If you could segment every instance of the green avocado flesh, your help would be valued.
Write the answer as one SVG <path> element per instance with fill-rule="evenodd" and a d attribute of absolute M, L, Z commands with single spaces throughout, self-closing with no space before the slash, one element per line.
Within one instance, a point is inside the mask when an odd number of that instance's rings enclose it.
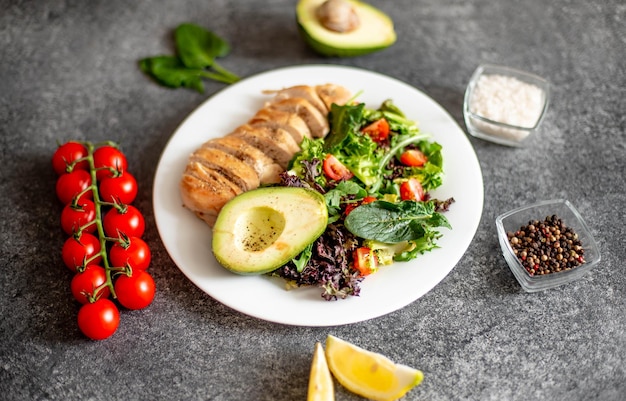
<path fill-rule="evenodd" d="M 346 32 L 336 32 L 324 26 L 317 14 L 317 10 L 327 0 L 300 0 L 297 5 L 296 14 L 299 29 L 304 39 L 313 50 L 326 56 L 350 57 L 363 55 L 384 49 L 396 42 L 396 35 L 392 20 L 384 13 L 371 5 L 355 0 L 345 0 L 352 8 L 358 17 L 359 25 L 353 30 Z"/>
<path fill-rule="evenodd" d="M 217 261 L 227 269 L 239 274 L 262 274 L 270 272 L 287 263 L 301 252 L 325 231 L 328 220 L 328 213 L 324 197 L 314 190 L 292 187 L 265 187 L 246 192 L 232 199 L 221 209 L 213 229 L 212 249 Z"/>

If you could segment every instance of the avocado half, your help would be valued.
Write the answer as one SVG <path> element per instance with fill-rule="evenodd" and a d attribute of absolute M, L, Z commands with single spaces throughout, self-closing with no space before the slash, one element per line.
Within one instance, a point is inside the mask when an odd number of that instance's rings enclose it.
<path fill-rule="evenodd" d="M 318 14 L 318 10 L 327 0 L 299 0 L 296 11 L 297 20 L 300 32 L 305 40 L 312 49 L 325 56 L 351 57 L 363 55 L 382 50 L 394 44 L 397 39 L 392 20 L 380 10 L 370 5 L 357 0 L 341 0 L 351 7 L 358 19 L 358 26 L 352 30 L 345 32 L 338 32 L 328 28 L 324 25 Z"/>
<path fill-rule="evenodd" d="M 323 195 L 310 189 L 291 187 L 264 187 L 242 193 L 231 200 L 221 209 L 213 229 L 212 249 L 217 261 L 227 269 L 239 274 L 247 275 L 268 273 L 284 265 L 299 254 L 325 231 L 328 221 L 328 212 Z"/>

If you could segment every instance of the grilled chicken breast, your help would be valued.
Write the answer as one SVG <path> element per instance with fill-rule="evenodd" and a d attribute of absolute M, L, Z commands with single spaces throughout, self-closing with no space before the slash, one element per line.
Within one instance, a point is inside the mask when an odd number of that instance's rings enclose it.
<path fill-rule="evenodd" d="M 252 145 L 244 139 L 233 136 L 227 136 L 210 140 L 201 146 L 203 147 L 216 148 L 228 153 L 246 163 L 257 173 L 261 185 L 273 184 L 280 182 L 279 174 L 283 171 L 282 167 L 262 151 Z"/>
<path fill-rule="evenodd" d="M 287 99 L 275 100 L 270 102 L 265 106 L 271 109 L 280 110 L 295 114 L 302 118 L 310 129 L 311 133 L 314 138 L 321 138 L 326 136 L 329 131 L 329 126 L 327 114 L 323 114 L 308 101 L 302 98 L 285 98 Z"/>
<path fill-rule="evenodd" d="M 247 122 L 221 138 L 212 139 L 204 143 L 191 154 L 180 183 L 180 189 L 183 205 L 212 227 L 220 210 L 229 200 L 246 191 L 254 189 L 262 185 L 280 183 L 280 175 L 299 150 L 303 138 L 322 138 L 329 133 L 328 113 L 332 104 L 342 105 L 351 99 L 351 94 L 346 88 L 332 84 L 315 86 L 300 85 L 266 92 L 274 97 Z"/>
<path fill-rule="evenodd" d="M 297 144 L 300 144 L 304 138 L 312 138 L 312 136 L 309 128 L 305 121 L 298 115 L 285 111 L 269 108 L 262 108 L 248 123 L 253 126 L 264 126 L 270 128 L 280 128 L 288 132 L 293 137 Z"/>

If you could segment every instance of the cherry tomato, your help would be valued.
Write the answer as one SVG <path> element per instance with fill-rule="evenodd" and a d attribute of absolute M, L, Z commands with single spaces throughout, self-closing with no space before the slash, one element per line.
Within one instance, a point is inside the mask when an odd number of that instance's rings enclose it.
<path fill-rule="evenodd" d="M 95 150 L 93 155 L 94 161 L 94 166 L 96 169 L 96 176 L 98 181 L 102 180 L 103 178 L 112 176 L 111 169 L 121 172 L 126 171 L 127 167 L 127 160 L 124 154 L 118 149 L 112 146 L 102 146 Z"/>
<path fill-rule="evenodd" d="M 55 172 L 59 175 L 65 174 L 72 163 L 80 159 L 82 159 L 88 156 L 88 151 L 86 147 L 78 142 L 70 141 L 58 147 L 52 158 L 52 165 Z M 87 160 L 83 160 L 73 165 L 72 170 L 80 169 L 83 170 L 89 170 L 89 165 Z"/>
<path fill-rule="evenodd" d="M 59 200 L 64 204 L 69 203 L 76 195 L 89 188 L 92 183 L 91 174 L 85 170 L 75 170 L 70 173 L 64 174 L 59 177 L 56 184 L 56 193 Z M 93 195 L 92 191 L 86 191 L 79 199 L 92 199 Z"/>
<path fill-rule="evenodd" d="M 86 199 L 80 199 L 75 206 L 72 202 L 66 204 L 61 214 L 61 227 L 66 234 L 71 235 L 87 224 L 96 220 L 96 214 L 95 205 L 93 201 Z M 83 232 L 92 233 L 96 231 L 97 226 L 95 223 L 83 228 Z"/>
<path fill-rule="evenodd" d="M 353 262 L 355 269 L 358 270 L 361 276 L 366 276 L 375 272 L 378 268 L 378 259 L 376 255 L 372 252 L 370 248 L 365 247 L 361 247 L 354 250 Z"/>
<path fill-rule="evenodd" d="M 82 304 L 85 304 L 89 302 L 89 298 L 94 295 L 94 290 L 106 282 L 106 273 L 105 269 L 97 265 L 90 265 L 85 268 L 85 270 L 74 275 L 71 281 L 71 290 L 75 299 Z M 106 286 L 98 293 L 98 299 L 103 298 L 108 298 L 110 294 L 110 290 L 108 286 Z"/>
<path fill-rule="evenodd" d="M 103 219 L 103 226 L 105 234 L 109 237 L 117 238 L 122 233 L 129 237 L 141 237 L 145 230 L 145 221 L 143 216 L 137 208 L 131 205 L 123 205 L 120 210 L 114 207 L 106 213 Z"/>
<path fill-rule="evenodd" d="M 135 270 L 146 270 L 149 266 L 151 259 L 151 253 L 149 247 L 141 238 L 135 237 L 130 237 L 126 240 L 114 243 L 109 252 L 109 259 L 112 266 L 121 267 L 128 265 Z"/>
<path fill-rule="evenodd" d="M 428 160 L 427 156 L 424 153 L 417 149 L 408 149 L 403 152 L 400 157 L 400 162 L 406 166 L 413 167 L 420 167 L 424 165 Z"/>
<path fill-rule="evenodd" d="M 114 286 L 117 298 L 120 304 L 129 309 L 135 310 L 145 308 L 153 301 L 155 294 L 155 284 L 151 275 L 143 270 L 133 270 L 131 275 L 123 275 L 117 278 Z"/>
<path fill-rule="evenodd" d="M 89 338 L 95 340 L 102 340 L 108 338 L 116 331 L 119 326 L 120 318 L 119 312 L 115 304 L 110 299 L 102 298 L 94 302 L 83 305 L 78 312 L 78 325 L 81 332 Z"/>
<path fill-rule="evenodd" d="M 338 181 L 341 180 L 347 180 L 353 177 L 353 173 L 344 165 L 332 154 L 327 154 L 323 162 L 323 170 L 327 178 Z"/>
<path fill-rule="evenodd" d="M 361 205 L 371 203 L 376 200 L 376 197 L 372 196 L 367 196 L 358 202 L 348 204 L 345 209 L 345 214 L 346 216 L 353 210 L 357 207 Z"/>
<path fill-rule="evenodd" d="M 403 182 L 400 186 L 400 196 L 402 200 L 411 200 L 420 201 L 424 200 L 424 191 L 422 186 L 420 182 L 415 178 L 411 178 L 408 180 Z"/>
<path fill-rule="evenodd" d="M 100 193 L 102 201 L 128 205 L 135 200 L 138 191 L 136 179 L 128 172 L 124 171 L 120 175 L 112 177 L 103 178 L 99 186 Z"/>
<path fill-rule="evenodd" d="M 62 249 L 62 259 L 67 267 L 74 272 L 76 272 L 78 267 L 86 265 L 98 264 L 101 260 L 101 256 L 99 254 L 101 247 L 99 239 L 93 235 L 88 233 L 82 233 L 79 239 L 70 236 L 65 242 Z M 91 259 L 95 254 L 98 257 Z"/>
<path fill-rule="evenodd" d="M 360 131 L 370 136 L 372 140 L 378 143 L 385 141 L 388 137 L 390 132 L 390 127 L 388 122 L 384 117 L 371 123 L 365 127 Z"/>

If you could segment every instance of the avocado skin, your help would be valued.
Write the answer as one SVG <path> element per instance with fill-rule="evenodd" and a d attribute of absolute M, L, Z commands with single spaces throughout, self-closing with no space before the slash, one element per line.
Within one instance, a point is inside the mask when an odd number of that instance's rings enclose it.
<path fill-rule="evenodd" d="M 383 50 L 393 45 L 396 40 L 395 32 L 393 32 L 393 24 L 389 17 L 374 7 L 366 3 L 356 2 L 358 4 L 380 13 L 381 17 L 388 21 L 391 25 L 391 29 L 393 36 L 391 40 L 387 42 L 378 44 L 358 47 L 345 47 L 336 45 L 316 39 L 310 34 L 306 26 L 301 20 L 307 20 L 304 18 L 298 14 L 304 9 L 298 5 L 295 16 L 299 32 L 307 45 L 318 54 L 329 57 L 355 57 L 369 54 Z M 300 4 L 307 0 L 300 0 Z"/>
<path fill-rule="evenodd" d="M 392 44 L 362 48 L 352 48 L 350 49 L 331 46 L 331 45 L 322 43 L 312 38 L 308 33 L 302 24 L 298 23 L 298 28 L 301 35 L 309 47 L 317 53 L 324 56 L 331 57 L 340 57 L 344 58 L 361 56 L 376 52 L 388 48 Z"/>

